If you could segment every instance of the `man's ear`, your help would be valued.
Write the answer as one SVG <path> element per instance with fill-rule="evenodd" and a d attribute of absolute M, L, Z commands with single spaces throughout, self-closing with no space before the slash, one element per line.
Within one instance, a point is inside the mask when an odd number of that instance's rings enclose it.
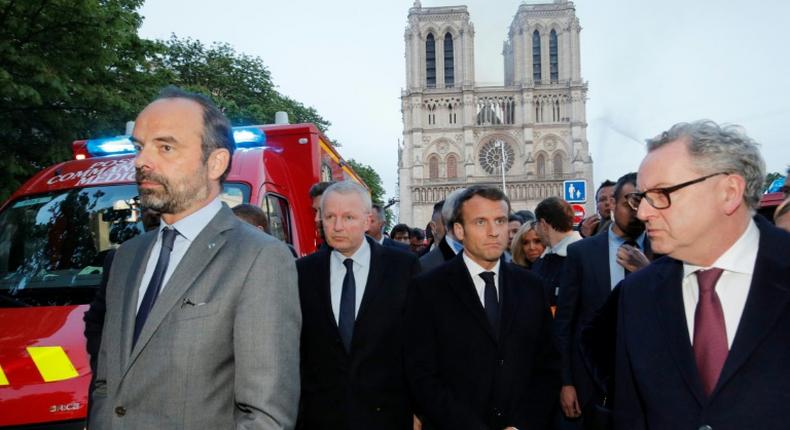
<path fill-rule="evenodd" d="M 226 149 L 222 148 L 220 149 L 215 149 L 210 155 L 207 161 L 208 173 L 211 180 L 218 180 L 223 175 L 230 163 L 230 152 Z"/>
<path fill-rule="evenodd" d="M 744 178 L 737 174 L 729 174 L 723 179 L 720 184 L 719 190 L 723 203 L 722 209 L 726 215 L 730 215 L 736 211 L 740 206 L 744 204 L 744 197 L 746 186 L 746 182 Z"/>
<path fill-rule="evenodd" d="M 456 221 L 453 225 L 453 234 L 458 241 L 463 241 L 464 239 L 464 229 L 461 223 L 457 222 Z"/>

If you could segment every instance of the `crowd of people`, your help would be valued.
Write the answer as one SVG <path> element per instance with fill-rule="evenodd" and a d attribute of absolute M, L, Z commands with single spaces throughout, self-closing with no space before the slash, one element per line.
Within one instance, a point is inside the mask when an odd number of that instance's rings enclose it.
<path fill-rule="evenodd" d="M 286 245 L 265 234 L 266 220 L 254 205 L 229 209 L 218 197 L 234 150 L 228 121 L 206 97 L 171 88 L 140 112 L 134 127 L 135 165 L 142 204 L 159 216 L 147 225 L 149 232 L 123 244 L 107 264 L 101 299 L 86 314 L 86 333 L 95 371 L 90 394 L 89 428 L 400 429 L 618 429 L 717 429 L 784 428 L 784 409 L 790 401 L 790 268 L 787 257 L 790 235 L 756 213 L 766 169 L 756 143 L 740 130 L 706 121 L 678 124 L 648 142 L 648 152 L 636 171 L 600 185 L 596 192 L 597 212 L 574 228 L 571 205 L 556 196 L 543 200 L 531 211 L 513 211 L 508 198 L 497 186 L 473 185 L 454 191 L 435 205 L 426 231 L 398 223 L 385 235 L 385 209 L 373 203 L 366 188 L 354 182 L 318 183 L 310 190 L 317 228 L 325 243 L 314 253 L 296 260 Z M 786 201 L 776 212 L 777 225 L 790 210 Z"/>

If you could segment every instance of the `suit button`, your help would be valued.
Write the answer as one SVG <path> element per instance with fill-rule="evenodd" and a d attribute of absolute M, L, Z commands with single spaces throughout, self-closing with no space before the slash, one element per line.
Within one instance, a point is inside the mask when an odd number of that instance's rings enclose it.
<path fill-rule="evenodd" d="M 115 414 L 119 417 L 123 417 L 126 413 L 126 409 L 124 407 L 120 406 L 119 406 L 114 409 Z"/>
<path fill-rule="evenodd" d="M 498 363 L 500 367 L 504 366 L 504 360 L 502 359 L 501 358 L 498 362 Z"/>
<path fill-rule="evenodd" d="M 381 412 L 382 408 L 380 407 L 376 407 L 375 410 L 377 412 Z"/>
<path fill-rule="evenodd" d="M 701 425 L 698 430 L 713 430 L 713 428 L 709 425 Z"/>
<path fill-rule="evenodd" d="M 496 408 L 495 407 L 494 412 L 495 416 L 499 418 L 501 418 L 503 416 L 503 412 L 500 409 Z"/>

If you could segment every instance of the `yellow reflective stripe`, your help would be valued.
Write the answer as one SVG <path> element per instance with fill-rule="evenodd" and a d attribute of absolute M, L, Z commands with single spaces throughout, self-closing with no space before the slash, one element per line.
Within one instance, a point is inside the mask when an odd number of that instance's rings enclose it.
<path fill-rule="evenodd" d="M 0 386 L 6 385 L 10 385 L 6 376 L 3 371 L 1 367 L 0 368 Z"/>
<path fill-rule="evenodd" d="M 28 347 L 27 350 L 34 362 L 45 382 L 51 382 L 64 380 L 78 377 L 79 375 L 68 357 L 62 347 L 56 346 L 51 346 L 47 347 Z"/>

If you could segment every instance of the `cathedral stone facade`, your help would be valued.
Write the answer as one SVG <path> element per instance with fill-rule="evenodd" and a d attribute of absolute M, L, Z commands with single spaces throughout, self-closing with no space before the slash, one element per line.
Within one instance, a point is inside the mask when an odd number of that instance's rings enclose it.
<path fill-rule="evenodd" d="M 430 219 L 433 205 L 455 189 L 472 184 L 504 184 L 514 210 L 532 209 L 545 197 L 563 195 L 563 181 L 569 179 L 586 179 L 588 188 L 588 211 L 594 207 L 591 158 L 586 134 L 587 124 L 585 110 L 587 87 L 580 74 L 579 34 L 581 28 L 572 2 L 556 0 L 547 4 L 521 4 L 511 24 L 503 47 L 504 67 L 504 86 L 478 86 L 475 81 L 474 64 L 474 27 L 465 6 L 439 7 L 422 7 L 418 0 L 409 11 L 405 34 L 406 88 L 402 91 L 403 143 L 399 151 L 400 222 L 413 226 L 425 226 Z"/>

